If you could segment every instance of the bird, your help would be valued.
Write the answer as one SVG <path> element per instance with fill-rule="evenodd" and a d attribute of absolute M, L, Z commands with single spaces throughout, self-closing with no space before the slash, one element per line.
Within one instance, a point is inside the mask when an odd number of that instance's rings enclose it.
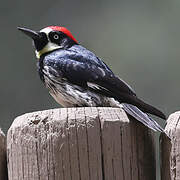
<path fill-rule="evenodd" d="M 154 115 L 163 119 L 166 119 L 165 114 L 154 106 L 150 105 L 139 98 L 129 84 L 117 76 L 113 72 L 104 61 L 78 42 L 67 28 L 59 26 L 48 26 L 39 31 L 35 31 L 24 27 L 18 27 L 18 29 L 33 40 L 33 42 L 37 59 L 37 67 L 40 78 L 45 85 L 49 90 L 49 92 L 56 101 L 63 107 L 117 107 L 121 108 L 129 115 L 135 118 L 135 119 L 154 131 L 164 132 L 164 129 L 148 114 Z"/>

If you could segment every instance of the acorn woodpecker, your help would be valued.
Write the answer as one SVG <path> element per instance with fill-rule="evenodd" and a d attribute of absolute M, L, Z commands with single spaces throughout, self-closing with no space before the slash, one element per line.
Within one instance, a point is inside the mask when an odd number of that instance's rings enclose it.
<path fill-rule="evenodd" d="M 25 28 L 17 28 L 32 39 L 34 43 L 35 51 L 38 61 L 38 71 L 41 79 L 49 90 L 50 93 L 57 102 L 64 107 L 86 107 L 88 106 L 93 107 L 97 106 L 110 107 L 121 107 L 130 115 L 148 127 L 156 131 L 164 132 L 158 123 L 151 118 L 148 114 L 153 114 L 163 119 L 167 119 L 161 111 L 138 98 L 134 90 L 125 82 L 114 74 L 108 66 L 99 58 L 95 54 L 79 44 L 77 40 L 73 36 L 69 30 L 64 27 L 54 26 L 49 26 L 39 31 L 35 31 Z"/>

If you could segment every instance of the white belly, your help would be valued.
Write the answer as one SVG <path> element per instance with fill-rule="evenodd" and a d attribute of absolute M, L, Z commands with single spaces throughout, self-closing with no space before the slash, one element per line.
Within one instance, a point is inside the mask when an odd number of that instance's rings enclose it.
<path fill-rule="evenodd" d="M 63 82 L 53 83 L 49 78 L 45 78 L 45 83 L 47 88 L 49 89 L 50 93 L 52 96 L 56 101 L 58 103 L 64 107 L 89 107 L 87 106 L 94 107 L 98 106 L 111 107 L 119 107 L 121 106 L 120 103 L 113 98 L 110 98 L 94 92 L 87 89 L 81 88 L 80 86 L 69 84 L 71 83 Z"/>

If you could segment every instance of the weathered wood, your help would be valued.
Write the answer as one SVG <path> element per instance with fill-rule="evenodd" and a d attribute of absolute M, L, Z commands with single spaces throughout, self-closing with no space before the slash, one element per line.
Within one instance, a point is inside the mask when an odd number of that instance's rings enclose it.
<path fill-rule="evenodd" d="M 116 180 L 122 179 L 125 180 L 151 180 L 156 178 L 155 167 L 155 154 L 153 138 L 152 139 L 151 131 L 149 130 L 141 124 L 136 122 L 136 120 L 129 121 L 128 117 L 124 111 L 120 109 L 113 109 L 109 108 L 109 109 L 104 108 L 104 111 L 102 108 L 99 113 L 102 126 L 102 145 L 104 165 L 104 179 L 107 180 L 111 179 Z"/>
<path fill-rule="evenodd" d="M 166 124 L 165 130 L 167 134 L 170 138 L 169 138 L 164 134 L 161 135 L 161 141 L 160 139 L 161 145 L 161 180 L 180 180 L 180 111 L 178 112 L 176 112 L 170 115 L 167 121 L 167 126 Z"/>
<path fill-rule="evenodd" d="M 49 110 L 31 113 L 23 115 L 15 119 L 11 127 L 8 132 L 7 140 L 8 160 L 8 168 L 9 180 L 28 180 L 30 179 L 37 180 L 120 180 L 118 179 L 127 180 L 150 180 L 155 179 L 155 156 L 153 138 L 150 130 L 134 120 L 130 121 L 129 120 L 125 112 L 119 108 L 89 108 L 66 108 Z"/>
<path fill-rule="evenodd" d="M 7 180 L 7 168 L 6 153 L 6 139 L 4 134 L 0 128 L 0 180 Z"/>

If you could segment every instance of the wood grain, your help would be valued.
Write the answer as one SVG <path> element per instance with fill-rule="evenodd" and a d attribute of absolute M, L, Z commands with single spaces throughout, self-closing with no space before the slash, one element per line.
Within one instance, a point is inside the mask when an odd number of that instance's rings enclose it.
<path fill-rule="evenodd" d="M 104 108 L 88 107 L 86 108 L 66 108 L 49 110 L 30 113 L 17 117 L 14 121 L 8 132 L 7 140 L 8 158 L 8 166 L 9 180 L 27 180 L 31 179 L 36 180 L 121 180 L 150 180 L 155 179 L 155 157 L 153 137 L 150 130 L 132 118 L 129 119 L 124 111 L 119 108 Z"/>

